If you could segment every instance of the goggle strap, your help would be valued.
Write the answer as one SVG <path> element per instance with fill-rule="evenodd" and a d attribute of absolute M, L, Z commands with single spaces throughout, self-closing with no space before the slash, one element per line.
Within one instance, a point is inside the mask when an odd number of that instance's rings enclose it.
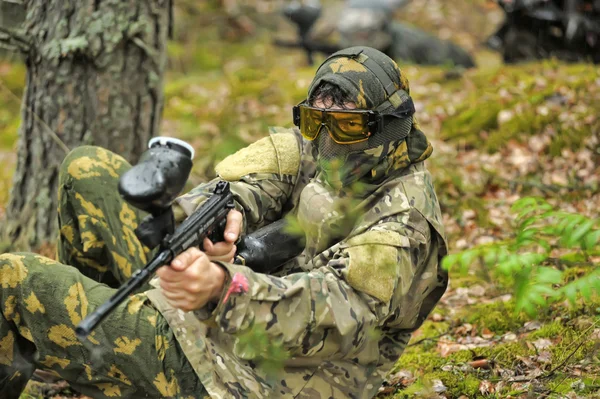
<path fill-rule="evenodd" d="M 396 90 L 396 86 L 390 78 L 382 67 L 373 60 L 363 53 L 361 53 L 355 59 L 362 64 L 372 72 L 378 79 L 382 85 L 388 97 L 394 94 Z"/>
<path fill-rule="evenodd" d="M 412 100 L 409 94 L 405 90 L 399 89 L 391 95 L 390 94 L 389 98 L 377 107 L 376 106 L 375 111 L 380 112 L 384 111 L 391 106 L 395 109 L 397 109 L 401 106 L 407 102 Z"/>
<path fill-rule="evenodd" d="M 412 129 L 412 119 L 408 118 L 404 118 L 406 119 L 402 119 L 400 123 L 401 123 L 400 130 L 401 131 L 400 136 L 400 137 L 395 138 L 398 140 L 406 138 L 410 133 Z"/>

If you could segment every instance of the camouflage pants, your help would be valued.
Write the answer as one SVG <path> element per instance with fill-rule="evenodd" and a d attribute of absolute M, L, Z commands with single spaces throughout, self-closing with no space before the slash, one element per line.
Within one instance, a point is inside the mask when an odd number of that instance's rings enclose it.
<path fill-rule="evenodd" d="M 141 215 L 122 200 L 117 193 L 118 176 L 130 167 L 124 159 L 103 149 L 94 147 L 80 147 L 68 155 L 61 169 L 59 188 L 59 208 L 60 238 L 58 248 L 58 262 L 30 253 L 1 254 L 0 260 L 0 398 L 16 398 L 36 368 L 47 370 L 68 381 L 75 390 L 94 398 L 202 398 L 208 395 L 180 348 L 168 325 L 143 292 L 132 296 L 113 311 L 82 344 L 76 337 L 74 330 L 77 324 L 112 295 L 116 286 L 145 264 L 149 252 L 137 240 L 134 230 Z"/>

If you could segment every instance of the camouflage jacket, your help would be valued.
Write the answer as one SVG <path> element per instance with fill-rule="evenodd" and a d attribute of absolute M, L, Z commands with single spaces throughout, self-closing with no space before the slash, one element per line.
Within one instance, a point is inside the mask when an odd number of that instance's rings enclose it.
<path fill-rule="evenodd" d="M 359 195 L 333 191 L 320 181 L 316 171 L 313 144 L 302 139 L 296 130 L 277 131 L 225 159 L 215 168 L 220 178 L 230 181 L 237 207 L 244 215 L 244 229 L 247 233 L 289 214 L 296 215 L 306 233 L 307 243 L 305 251 L 276 275 L 258 274 L 246 266 L 220 263 L 228 271 L 230 282 L 216 308 L 187 313 L 171 308 L 157 289 L 147 293 L 172 327 L 184 352 L 208 392 L 215 398 L 370 398 L 376 395 L 383 380 L 403 351 L 413 330 L 421 324 L 447 287 L 447 275 L 437 267 L 447 248 L 438 204 L 430 175 L 422 162 L 412 164 L 379 184 L 371 185 Z M 193 190 L 178 200 L 180 218 L 192 212 L 209 194 L 213 185 L 209 183 Z M 286 352 L 276 372 L 263 366 L 272 354 L 272 346 Z M 355 196 L 353 203 L 342 199 Z"/>

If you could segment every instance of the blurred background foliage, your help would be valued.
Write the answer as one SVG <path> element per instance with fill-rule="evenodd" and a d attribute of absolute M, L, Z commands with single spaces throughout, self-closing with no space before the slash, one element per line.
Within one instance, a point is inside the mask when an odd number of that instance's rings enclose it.
<path fill-rule="evenodd" d="M 395 17 L 462 45 L 474 55 L 479 67 L 465 72 L 446 67 L 424 67 L 398 62 L 409 79 L 419 122 L 434 145 L 434 155 L 427 164 L 434 176 L 453 253 L 503 243 L 519 237 L 514 202 L 533 195 L 553 209 L 580 215 L 594 221 L 587 233 L 598 230 L 599 189 L 600 71 L 596 65 L 566 64 L 553 60 L 510 66 L 501 65 L 500 57 L 484 48 L 482 43 L 500 21 L 501 14 L 492 0 L 431 0 L 411 3 Z M 451 269 L 451 285 L 440 305 L 414 337 L 411 344 L 382 389 L 381 397 L 399 398 L 422 397 L 600 397 L 598 348 L 600 304 L 597 294 L 566 301 L 526 304 L 516 302 L 514 294 L 515 275 L 492 274 L 489 264 L 456 257 L 467 272 Z M 175 1 L 175 33 L 169 45 L 169 69 L 166 79 L 162 134 L 186 139 L 198 150 L 189 187 L 214 177 L 213 165 L 232 152 L 268 134 L 267 126 L 291 126 L 291 107 L 303 99 L 317 64 L 309 67 L 302 51 L 272 46 L 274 36 L 294 38 L 294 27 L 276 12 L 284 1 L 240 1 L 236 16 L 224 11 L 222 1 Z M 8 57 L 0 62 L 0 213 L 7 200 L 16 158 L 20 102 L 25 82 L 25 67 L 18 59 Z M 545 281 L 551 288 L 596 271 L 600 256 L 593 252 L 574 258 L 575 265 L 559 264 L 545 265 L 561 271 Z M 547 256 L 556 259 L 575 250 L 552 247 Z M 535 318 L 515 310 L 526 308 Z M 337 1 L 323 1 L 324 7 Z"/>

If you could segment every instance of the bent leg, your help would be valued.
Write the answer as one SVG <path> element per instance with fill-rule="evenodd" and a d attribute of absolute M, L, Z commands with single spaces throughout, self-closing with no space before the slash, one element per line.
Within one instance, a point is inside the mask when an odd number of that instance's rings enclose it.
<path fill-rule="evenodd" d="M 118 192 L 118 178 L 131 167 L 122 157 L 100 147 L 83 146 L 75 149 L 68 154 L 61 167 L 59 181 L 59 228 L 58 259 L 62 263 L 74 266 L 88 277 L 113 287 L 121 284 L 146 263 L 149 250 L 140 243 L 134 232 L 144 213 L 123 201 Z"/>
<path fill-rule="evenodd" d="M 11 398 L 9 388 L 20 391 L 35 368 L 47 370 L 68 381 L 77 391 L 95 398 L 119 397 L 124 398 L 199 398 L 208 397 L 163 317 L 149 302 L 145 294 L 134 295 L 115 309 L 83 343 L 76 339 L 75 328 L 82 319 L 109 298 L 115 290 L 85 277 L 74 268 L 34 254 L 0 254 L 0 377 L 3 373 L 8 378 L 0 379 L 0 398 Z"/>

